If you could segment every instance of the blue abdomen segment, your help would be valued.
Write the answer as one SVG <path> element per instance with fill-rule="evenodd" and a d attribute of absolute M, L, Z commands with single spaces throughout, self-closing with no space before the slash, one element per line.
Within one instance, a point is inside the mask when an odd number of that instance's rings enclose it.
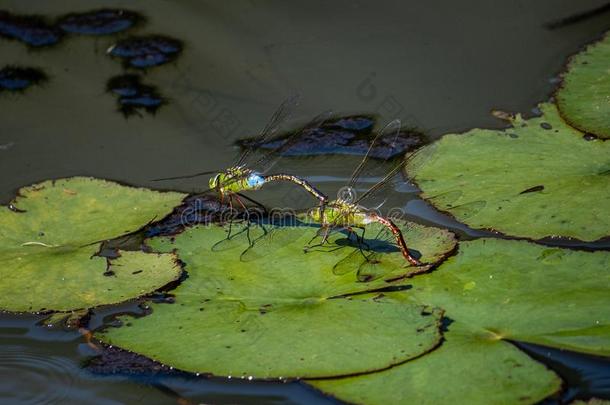
<path fill-rule="evenodd" d="M 265 178 L 264 177 L 257 173 L 253 173 L 248 176 L 246 180 L 248 187 L 255 189 L 262 187 L 262 186 L 265 182 Z"/>

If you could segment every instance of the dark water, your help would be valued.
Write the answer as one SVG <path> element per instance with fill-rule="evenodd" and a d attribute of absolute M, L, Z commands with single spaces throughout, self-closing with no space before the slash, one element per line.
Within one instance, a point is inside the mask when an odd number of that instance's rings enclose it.
<path fill-rule="evenodd" d="M 205 178 L 156 183 L 150 180 L 228 166 L 238 153 L 232 142 L 258 132 L 281 101 L 291 94 L 300 93 L 303 101 L 295 115 L 295 126 L 329 108 L 341 114 L 377 113 L 382 121 L 399 118 L 433 138 L 447 132 L 463 131 L 472 127 L 500 127 L 505 125 L 488 114 L 491 109 L 527 112 L 550 96 L 566 58 L 610 27 L 609 13 L 550 30 L 546 24 L 604 5 L 606 0 L 474 1 L 455 2 L 447 0 L 379 2 L 341 1 L 269 2 L 145 1 L 0 1 L 0 9 L 15 13 L 44 15 L 50 18 L 97 8 L 125 8 L 142 13 L 146 19 L 129 32 L 139 36 L 159 34 L 184 41 L 184 50 L 176 60 L 144 71 L 142 81 L 169 102 L 154 113 L 125 117 L 117 107 L 117 96 L 105 90 L 110 78 L 127 73 L 121 62 L 106 55 L 106 50 L 125 34 L 101 37 L 66 35 L 52 48 L 31 49 L 16 41 L 0 40 L 0 65 L 32 66 L 43 69 L 50 80 L 21 94 L 0 93 L 0 203 L 8 203 L 18 187 L 49 178 L 84 175 L 118 180 L 136 185 L 190 191 L 205 189 Z M 296 383 L 284 384 L 193 380 L 176 376 L 159 379 L 93 376 L 81 370 L 80 363 L 92 354 L 77 332 L 50 331 L 37 325 L 39 317 L 2 315 L 0 319 L 0 398 L 7 403 L 173 403 L 184 397 L 196 403 L 321 403 L 331 401 Z M 357 159 L 340 156 L 319 158 L 285 158 L 280 165 L 309 178 L 331 196 L 347 179 Z M 414 196 L 414 189 L 404 185 L 386 204 L 401 207 L 416 221 L 449 227 L 465 238 L 483 235 L 440 215 Z M 578 364 L 560 375 L 584 376 L 570 379 L 569 396 L 608 395 L 608 377 Z M 258 197 L 269 205 L 300 207 L 311 203 L 307 196 L 273 184 Z M 574 365 L 560 353 L 553 359 Z M 610 241 L 594 246 L 608 249 Z"/>

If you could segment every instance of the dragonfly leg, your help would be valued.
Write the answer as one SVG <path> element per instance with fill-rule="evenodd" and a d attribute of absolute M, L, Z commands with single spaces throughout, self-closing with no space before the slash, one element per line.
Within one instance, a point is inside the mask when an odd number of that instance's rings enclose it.
<path fill-rule="evenodd" d="M 365 242 L 365 239 L 366 227 L 357 227 L 360 228 L 362 230 L 362 234 L 360 236 L 360 241 L 363 246 L 368 250 L 370 250 L 370 246 Z"/>
<path fill-rule="evenodd" d="M 304 251 L 307 252 L 312 249 L 316 247 L 320 247 L 324 245 L 328 240 L 328 238 L 330 231 L 330 227 L 325 225 L 320 228 L 313 237 L 304 248 Z M 311 244 L 316 238 L 322 236 L 322 238 L 321 242 L 316 244 L 312 245 Z"/>
<path fill-rule="evenodd" d="M 261 203 L 241 193 L 235 193 L 242 198 L 247 200 L 253 203 L 257 206 L 262 209 L 263 214 L 267 214 L 268 212 L 267 208 Z"/>
<path fill-rule="evenodd" d="M 231 237 L 232 229 L 233 217 L 232 219 L 233 211 L 232 197 L 230 194 L 228 199 L 229 205 L 229 216 L 230 214 L 229 221 L 229 229 L 228 234 L 226 239 L 230 239 Z"/>
<path fill-rule="evenodd" d="M 322 238 L 322 242 L 321 243 L 323 244 L 328 242 L 328 238 L 330 231 L 330 226 L 325 226 L 324 229 L 324 233 Z"/>
<path fill-rule="evenodd" d="M 235 200 L 240 204 L 244 211 L 245 212 L 247 212 L 248 211 L 245 205 L 241 200 L 237 194 L 235 195 L 234 196 Z"/>
<path fill-rule="evenodd" d="M 364 242 L 364 238 L 365 228 L 363 227 L 357 227 L 363 230 L 362 235 L 358 235 L 354 230 L 353 227 L 346 227 L 347 231 L 355 236 L 358 246 L 359 251 L 366 261 L 370 260 L 369 259 L 368 256 L 364 253 L 363 246 L 367 249 L 369 249 L 369 245 Z"/>

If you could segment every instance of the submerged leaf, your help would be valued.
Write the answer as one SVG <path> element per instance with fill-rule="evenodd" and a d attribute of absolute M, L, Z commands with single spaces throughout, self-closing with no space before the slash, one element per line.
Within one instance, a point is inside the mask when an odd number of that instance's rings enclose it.
<path fill-rule="evenodd" d="M 430 354 L 382 372 L 357 377 L 308 382 L 316 387 L 343 400 L 360 403 L 409 403 L 438 404 L 462 402 L 472 404 L 507 403 L 535 403 L 560 389 L 560 379 L 511 345 L 509 341 L 520 341 L 606 356 L 610 354 L 610 257 L 608 252 L 585 252 L 544 247 L 523 241 L 510 241 L 495 239 L 481 239 L 460 244 L 459 254 L 449 259 L 434 272 L 412 279 L 413 288 L 403 295 L 389 294 L 392 298 L 436 306 L 444 309 L 449 321 L 442 346 Z M 433 380 L 443 381 L 443 390 L 432 384 Z"/>
<path fill-rule="evenodd" d="M 266 150 L 275 150 L 290 141 L 291 145 L 281 152 L 281 156 L 311 156 L 335 154 L 356 155 L 365 155 L 371 145 L 372 132 L 376 119 L 368 116 L 347 116 L 328 120 L 318 127 L 306 129 L 298 135 L 298 139 L 291 139 L 295 131 L 290 131 L 275 138 L 261 143 L 253 139 L 244 139 L 237 142 L 243 148 Z M 416 130 L 407 128 L 396 134 L 390 134 L 382 136 L 370 151 L 370 158 L 386 160 L 398 156 L 415 149 L 425 143 L 425 136 Z"/>
<path fill-rule="evenodd" d="M 119 257 L 112 261 L 95 255 L 100 248 L 99 242 L 138 230 L 152 220 L 167 215 L 185 196 L 178 193 L 163 193 L 123 186 L 103 180 L 76 177 L 67 179 L 49 181 L 22 188 L 10 207 L 0 211 L 0 309 L 11 311 L 66 311 L 119 302 L 144 295 L 161 287 L 178 278 L 182 272 L 173 255 L 145 254 L 141 252 L 119 252 Z"/>
<path fill-rule="evenodd" d="M 610 217 L 607 212 L 610 201 L 610 143 L 597 141 L 589 142 L 583 139 L 583 134 L 567 125 L 559 116 L 555 106 L 550 104 L 541 104 L 543 116 L 527 120 L 517 119 L 513 122 L 514 127 L 503 131 L 475 129 L 463 134 L 446 135 L 435 143 L 420 150 L 407 165 L 406 171 L 422 190 L 422 196 L 440 210 L 446 211 L 473 228 L 490 228 L 511 235 L 534 238 L 561 236 L 591 241 L 610 235 Z"/>
<path fill-rule="evenodd" d="M 316 228 L 304 226 L 282 228 L 281 236 L 264 243 L 278 243 L 268 255 L 241 260 L 242 254 L 249 246 L 247 236 L 256 242 L 261 235 L 261 228 L 254 228 L 245 233 L 234 223 L 232 241 L 226 249 L 214 249 L 226 236 L 225 229 L 217 226 L 201 226 L 189 229 L 174 239 L 156 238 L 150 242 L 153 248 L 163 251 L 176 249 L 188 272 L 188 280 L 173 291 L 176 300 L 174 305 L 153 304 L 151 316 L 129 320 L 131 326 L 111 329 L 96 335 L 104 341 L 186 371 L 228 376 L 251 376 L 261 378 L 337 376 L 381 369 L 418 356 L 435 347 L 440 338 L 439 324 L 441 312 L 426 306 L 401 302 L 379 294 L 361 299 L 356 294 L 393 286 L 398 287 L 407 285 L 405 279 L 388 282 L 381 278 L 368 282 L 359 282 L 354 272 L 336 276 L 332 270 L 336 262 L 350 255 L 356 248 L 342 244 L 346 235 L 336 233 L 330 236 L 330 243 L 338 248 L 332 252 L 316 251 L 304 253 L 303 248 L 315 234 Z M 443 257 L 439 249 L 452 249 L 455 241 L 448 231 L 436 230 L 446 239 L 445 243 L 411 240 L 412 246 L 419 246 L 423 257 Z M 395 273 L 409 274 L 404 259 Z"/>
<path fill-rule="evenodd" d="M 591 133 L 601 138 L 610 138 L 610 34 L 606 34 L 602 40 L 589 46 L 582 52 L 574 56 L 570 61 L 561 86 L 556 95 L 557 103 L 563 118 L 573 126 L 584 132 Z"/>

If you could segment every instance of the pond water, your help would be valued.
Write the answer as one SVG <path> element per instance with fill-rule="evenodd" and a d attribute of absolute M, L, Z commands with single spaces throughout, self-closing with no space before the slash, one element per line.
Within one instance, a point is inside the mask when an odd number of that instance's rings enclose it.
<path fill-rule="evenodd" d="M 144 70 L 140 83 L 164 101 L 153 114 L 143 110 L 128 117 L 119 110 L 118 96 L 106 90 L 110 79 L 137 70 L 126 70 L 121 60 L 107 56 L 107 50 L 126 34 L 110 36 L 65 35 L 56 46 L 32 49 L 17 41 L 0 40 L 2 64 L 41 68 L 49 80 L 22 93 L 0 92 L 0 204 L 8 203 L 18 187 L 51 178 L 85 175 L 116 180 L 135 185 L 192 192 L 206 189 L 206 177 L 158 183 L 152 179 L 228 167 L 239 153 L 233 142 L 259 132 L 281 101 L 298 92 L 303 100 L 292 118 L 295 126 L 330 108 L 338 114 L 377 114 L 381 123 L 399 117 L 406 126 L 419 128 L 432 140 L 446 132 L 459 132 L 474 127 L 501 127 L 505 124 L 490 115 L 492 109 L 527 112 L 551 95 L 566 58 L 610 27 L 610 13 L 601 14 L 583 21 L 550 29 L 548 24 L 606 4 L 605 0 L 483 1 L 456 2 L 448 0 L 390 2 L 313 1 L 290 4 L 279 1 L 256 2 L 244 1 L 221 2 L 152 0 L 144 2 L 66 0 L 59 2 L 2 0 L 0 9 L 19 14 L 38 14 L 51 18 L 98 8 L 128 8 L 146 17 L 129 33 L 137 36 L 162 35 L 183 41 L 183 50 L 165 64 Z M 79 333 L 45 329 L 37 324 L 43 317 L 2 314 L 0 320 L 0 397 L 11 403 L 225 403 L 319 403 L 334 402 L 297 383 L 265 383 L 195 379 L 182 376 L 151 377 L 97 376 L 81 370 L 81 363 L 92 354 Z M 593 395 L 610 397 L 610 382 L 608 362 L 553 352 L 551 365 L 570 383 L 565 398 Z M 309 178 L 331 196 L 345 183 L 358 160 L 354 157 L 283 158 L 278 167 Z M 415 189 L 406 184 L 391 195 L 385 205 L 404 208 L 408 216 L 420 222 L 445 226 L 468 238 L 485 234 L 455 223 L 416 198 Z M 307 195 L 273 184 L 257 198 L 272 206 L 300 208 L 312 204 Z M 104 309 L 93 316 L 97 323 L 117 309 Z M 610 241 L 585 246 L 589 248 L 610 248 Z"/>

